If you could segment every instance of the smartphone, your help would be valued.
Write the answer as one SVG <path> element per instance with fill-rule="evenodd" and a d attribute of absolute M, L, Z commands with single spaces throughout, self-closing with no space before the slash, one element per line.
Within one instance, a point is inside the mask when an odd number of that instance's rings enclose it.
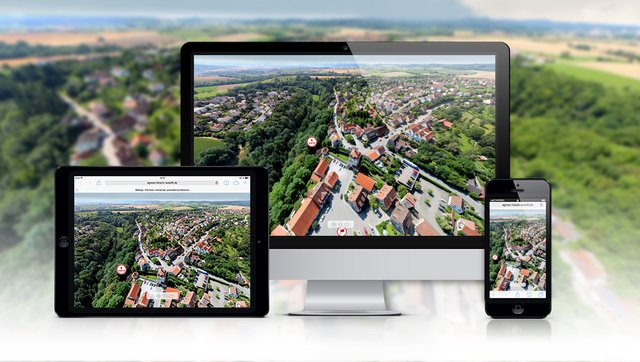
<path fill-rule="evenodd" d="M 494 318 L 543 318 L 550 314 L 551 308 L 551 186 L 545 179 L 496 179 L 487 183 L 485 193 L 485 231 L 488 241 L 485 253 L 485 309 L 487 314 Z"/>

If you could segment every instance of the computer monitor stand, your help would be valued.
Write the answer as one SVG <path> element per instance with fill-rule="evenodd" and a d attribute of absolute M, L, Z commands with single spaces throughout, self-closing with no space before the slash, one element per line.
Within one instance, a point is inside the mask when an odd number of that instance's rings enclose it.
<path fill-rule="evenodd" d="M 290 313 L 290 315 L 301 316 L 393 316 L 400 315 L 400 313 L 388 309 L 386 303 L 384 295 L 383 281 L 371 281 L 353 280 L 349 281 L 339 280 L 309 280 L 307 286 L 304 310 L 297 312 Z"/>

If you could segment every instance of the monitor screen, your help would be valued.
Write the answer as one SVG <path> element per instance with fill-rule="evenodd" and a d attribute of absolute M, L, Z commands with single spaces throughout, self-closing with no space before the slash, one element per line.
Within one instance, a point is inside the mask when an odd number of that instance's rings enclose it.
<path fill-rule="evenodd" d="M 250 234 L 250 176 L 145 176 L 75 176 L 74 181 L 74 308 L 250 308 L 250 263 L 251 259 Z"/>
<path fill-rule="evenodd" d="M 194 161 L 196 165 L 253 165 L 266 167 L 270 178 L 270 228 L 272 236 L 481 236 L 484 232 L 484 184 L 495 175 L 496 165 L 496 55 L 241 55 L 195 54 L 193 58 L 193 109 Z"/>

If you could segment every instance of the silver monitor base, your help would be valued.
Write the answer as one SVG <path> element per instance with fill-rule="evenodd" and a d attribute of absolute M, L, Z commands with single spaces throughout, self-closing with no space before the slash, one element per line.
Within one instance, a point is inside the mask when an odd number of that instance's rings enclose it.
<path fill-rule="evenodd" d="M 384 297 L 383 281 L 353 281 L 331 280 L 311 280 L 307 282 L 307 287 L 304 310 L 297 312 L 290 313 L 290 315 L 297 316 L 396 316 L 401 314 L 388 309 Z"/>

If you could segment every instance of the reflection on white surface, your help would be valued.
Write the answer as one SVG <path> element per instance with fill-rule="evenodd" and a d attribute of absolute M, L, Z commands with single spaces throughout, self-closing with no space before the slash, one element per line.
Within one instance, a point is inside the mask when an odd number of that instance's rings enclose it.
<path fill-rule="evenodd" d="M 488 340 L 494 340 L 499 341 L 508 338 L 518 339 L 525 338 L 543 338 L 548 340 L 552 335 L 551 324 L 546 319 L 534 319 L 512 320 L 501 319 L 499 320 L 490 320 L 487 324 L 486 329 L 486 333 Z"/>
<path fill-rule="evenodd" d="M 610 323 L 576 300 L 565 299 L 561 292 L 550 319 L 518 321 L 489 319 L 485 314 L 481 282 L 391 282 L 386 284 L 386 293 L 391 307 L 404 313 L 398 317 L 290 317 L 287 312 L 301 309 L 306 283 L 298 281 L 272 282 L 271 312 L 267 318 L 225 318 L 102 318 L 60 319 L 54 315 L 51 295 L 18 303 L 11 303 L 4 309 L 0 331 L 3 352 L 0 359 L 61 360 L 307 360 L 502 360 L 511 358 L 504 355 L 505 342 L 515 346 L 531 346 L 525 355 L 512 355 L 515 360 L 637 360 L 636 343 L 639 335 L 637 322 L 632 318 L 623 323 Z M 157 341 L 145 347 L 144 341 Z"/>

